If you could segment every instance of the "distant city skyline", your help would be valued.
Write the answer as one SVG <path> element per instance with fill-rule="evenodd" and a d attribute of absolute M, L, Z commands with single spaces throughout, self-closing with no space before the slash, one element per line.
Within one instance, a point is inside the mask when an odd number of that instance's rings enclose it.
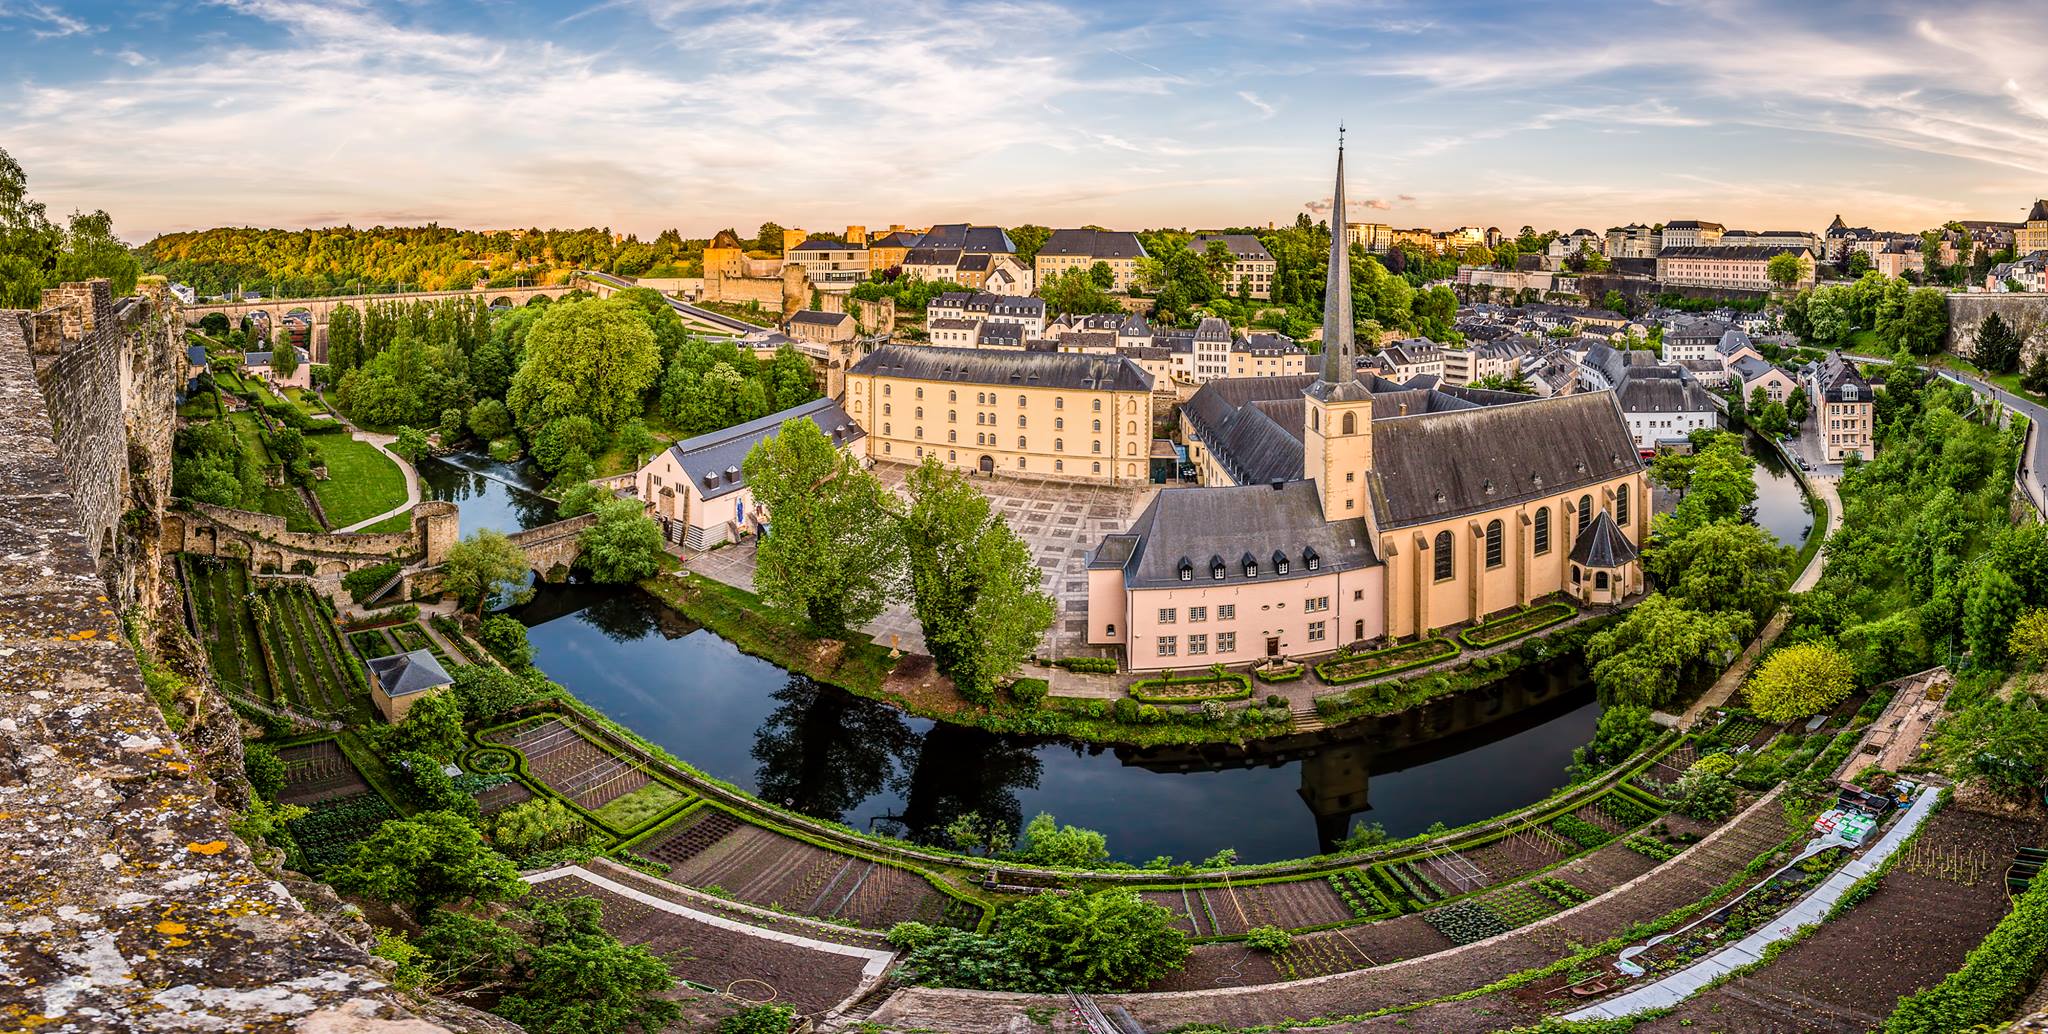
<path fill-rule="evenodd" d="M 1838 212 L 1849 224 L 1915 231 L 1948 219 L 2019 220 L 2048 189 L 2048 55 L 2037 0 L 1969 0 L 1943 4 L 1673 0 L 1576 4 L 1291 0 L 1252 6 L 1195 2 L 1160 12 L 1124 3 L 800 0 L 595 0 L 572 6 L 517 0 L 233 0 L 130 3 L 0 0 L 0 139 L 54 213 L 105 208 L 126 240 L 211 226 L 446 225 L 475 228 L 607 226 L 646 237 L 673 226 L 692 238 L 773 221 L 814 231 L 939 222 L 1213 228 L 1328 215 L 1327 158 L 1340 120 L 1351 127 L 1351 222 L 1566 230 L 1696 218 L 1748 229 L 1821 229 Z"/>

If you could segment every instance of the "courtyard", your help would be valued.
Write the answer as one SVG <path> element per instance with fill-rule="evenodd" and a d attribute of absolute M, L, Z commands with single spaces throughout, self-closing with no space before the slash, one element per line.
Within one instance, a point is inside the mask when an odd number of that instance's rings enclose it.
<path fill-rule="evenodd" d="M 1055 600 L 1059 611 L 1042 650 L 1055 657 L 1085 652 L 1087 565 L 1088 552 L 1106 535 L 1124 530 L 1160 486 L 1120 487 L 1041 478 L 969 477 L 1027 545 L 1043 574 L 1043 586 Z M 688 567 L 706 576 L 752 592 L 756 542 L 752 540 L 686 558 Z M 924 652 L 921 630 L 907 603 L 894 604 L 865 628 L 874 642 L 908 652 Z M 886 486 L 900 495 L 912 466 L 877 462 L 872 469 Z"/>

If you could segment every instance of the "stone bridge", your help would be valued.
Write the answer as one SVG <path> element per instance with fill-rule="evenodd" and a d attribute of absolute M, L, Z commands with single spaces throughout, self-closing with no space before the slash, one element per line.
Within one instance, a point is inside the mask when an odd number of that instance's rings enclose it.
<path fill-rule="evenodd" d="M 519 532 L 507 537 L 523 551 L 531 568 L 549 580 L 559 580 L 580 555 L 580 533 L 595 524 L 598 517 L 594 514 L 586 514 Z"/>
<path fill-rule="evenodd" d="M 392 561 L 439 565 L 459 536 L 459 511 L 455 503 L 427 501 L 413 507 L 413 527 L 407 531 L 383 534 L 290 532 L 282 517 L 193 502 L 189 510 L 171 511 L 164 515 L 164 549 L 200 555 L 236 557 L 247 561 L 254 572 L 321 574 L 343 573 Z"/>
<path fill-rule="evenodd" d="M 285 316 L 297 312 L 305 312 L 312 321 L 311 355 L 316 363 L 325 359 L 327 327 L 333 313 L 344 305 L 360 310 L 375 302 L 439 301 L 453 299 L 479 299 L 490 305 L 523 305 L 537 297 L 556 299 L 573 290 L 584 289 L 607 297 L 614 289 L 611 285 L 585 281 L 580 275 L 569 283 L 556 285 L 425 292 L 411 292 L 288 299 L 265 299 L 183 307 L 183 314 L 188 325 L 195 325 L 211 313 L 221 313 L 236 325 L 242 318 L 260 315 L 266 318 L 274 331 Z"/>

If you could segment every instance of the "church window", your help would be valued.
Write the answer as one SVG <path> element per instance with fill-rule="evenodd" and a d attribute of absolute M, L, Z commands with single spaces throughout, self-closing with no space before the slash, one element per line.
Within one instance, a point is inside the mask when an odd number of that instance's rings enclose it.
<path fill-rule="evenodd" d="M 1435 538 L 1433 547 L 1434 563 L 1434 578 L 1439 581 L 1448 580 L 1454 576 L 1453 537 L 1451 531 L 1440 531 Z"/>

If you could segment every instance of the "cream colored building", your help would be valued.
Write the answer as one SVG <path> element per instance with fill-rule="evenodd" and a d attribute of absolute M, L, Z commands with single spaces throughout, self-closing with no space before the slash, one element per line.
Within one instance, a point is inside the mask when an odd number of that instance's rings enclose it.
<path fill-rule="evenodd" d="M 1792 285 L 1794 289 L 1812 286 L 1814 279 L 1814 268 L 1808 252 L 1798 248 L 1685 246 L 1667 246 L 1657 254 L 1657 280 L 1670 285 L 1753 291 L 1769 291 L 1775 288 L 1768 275 L 1768 261 L 1781 254 L 1795 254 L 1809 258 L 1803 265 L 1801 279 Z"/>
<path fill-rule="evenodd" d="M 1384 254 L 1393 247 L 1394 240 L 1392 226 L 1382 223 L 1346 223 L 1346 235 L 1347 243 L 1353 246 L 1362 246 L 1367 252 L 1375 254 Z"/>
<path fill-rule="evenodd" d="M 1135 232 L 1083 229 L 1063 229 L 1054 231 L 1036 255 L 1034 261 L 1034 278 L 1041 287 L 1069 269 L 1089 270 L 1098 262 L 1107 263 L 1114 277 L 1110 290 L 1117 292 L 1127 291 L 1135 277 L 1137 260 L 1147 255 Z"/>
<path fill-rule="evenodd" d="M 1149 478 L 1152 377 L 1133 361 L 1116 355 L 884 345 L 848 370 L 845 403 L 854 421 L 866 429 L 865 454 L 874 461 L 913 464 L 932 454 L 955 468 L 983 474 L 1051 476 L 1080 481 L 1143 485 Z"/>
<path fill-rule="evenodd" d="M 1696 220 L 1676 220 L 1664 224 L 1661 241 L 1661 249 L 1679 248 L 1710 247 L 1716 246 L 1726 229 L 1722 224 Z"/>
<path fill-rule="evenodd" d="M 1256 236 L 1248 234 L 1227 234 L 1218 236 L 1198 236 L 1188 241 L 1187 248 L 1198 256 L 1206 256 L 1211 243 L 1220 243 L 1230 252 L 1231 260 L 1222 285 L 1227 293 L 1234 296 L 1241 292 L 1253 299 L 1270 300 L 1277 262 Z"/>
<path fill-rule="evenodd" d="M 787 262 L 802 267 L 813 285 L 821 291 L 842 292 L 869 278 L 869 259 L 865 241 L 837 241 L 824 238 L 812 238 L 785 252 Z"/>
<path fill-rule="evenodd" d="M 2014 231 L 2014 253 L 2018 256 L 2025 256 L 2048 249 L 2048 198 L 2035 202 L 2022 226 Z"/>
<path fill-rule="evenodd" d="M 809 417 L 827 437 L 842 449 L 858 449 L 864 437 L 861 427 L 829 396 L 752 421 L 677 442 L 650 459 L 636 474 L 632 492 L 646 504 L 667 540 L 693 550 L 708 549 L 757 533 L 767 517 L 754 502 L 742 469 L 745 458 L 757 443 L 774 437 L 785 421 Z"/>
<path fill-rule="evenodd" d="M 1807 369 L 1805 387 L 1815 416 L 1827 460 L 1837 462 L 1853 454 L 1865 460 L 1874 458 L 1875 391 L 1854 365 L 1838 351 Z"/>

